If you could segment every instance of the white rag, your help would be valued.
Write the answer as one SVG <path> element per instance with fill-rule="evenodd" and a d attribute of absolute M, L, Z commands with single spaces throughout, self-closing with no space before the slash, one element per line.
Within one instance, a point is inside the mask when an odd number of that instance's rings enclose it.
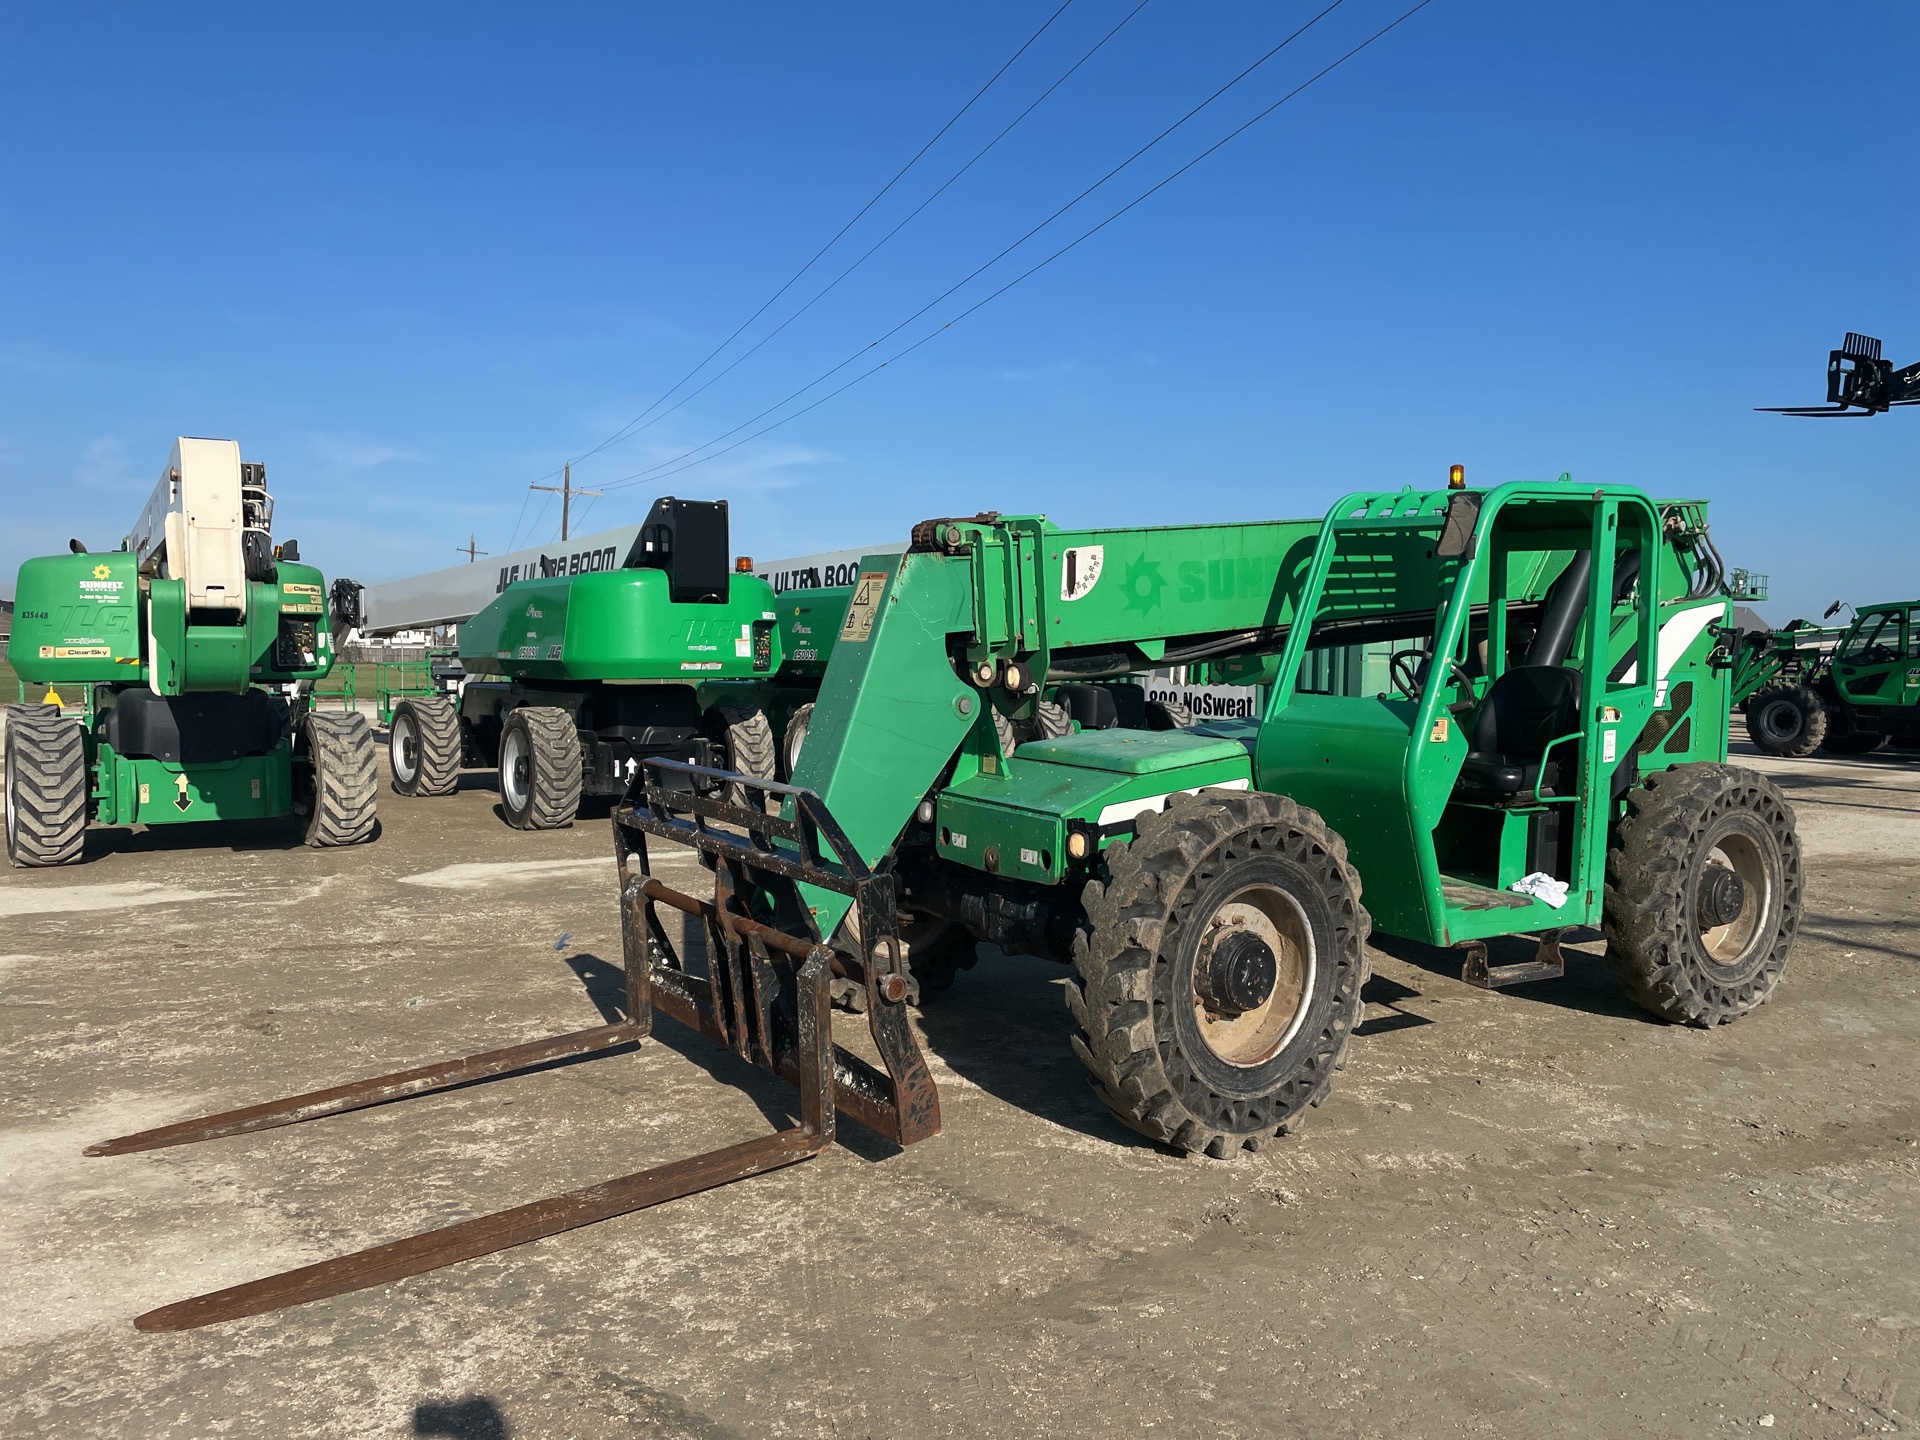
<path fill-rule="evenodd" d="M 1558 880 L 1543 872 L 1534 872 L 1513 883 L 1507 888 L 1513 892 L 1533 896 L 1544 901 L 1556 909 L 1563 907 L 1567 901 L 1569 887 L 1567 882 Z"/>

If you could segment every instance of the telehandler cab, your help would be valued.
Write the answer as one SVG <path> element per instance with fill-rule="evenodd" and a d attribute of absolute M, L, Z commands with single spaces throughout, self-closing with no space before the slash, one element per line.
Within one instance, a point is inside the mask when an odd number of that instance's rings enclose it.
<path fill-rule="evenodd" d="M 1802 757 L 1818 750 L 1837 757 L 1870 754 L 1890 742 L 1902 751 L 1920 750 L 1920 601 L 1894 601 L 1862 606 L 1842 632 L 1809 628 L 1745 637 L 1735 665 L 1735 703 L 1743 705 L 1749 737 L 1764 753 Z M 1740 680 L 1748 673 L 1763 679 L 1740 694 Z M 1820 653 L 1806 647 L 1819 639 L 1831 640 L 1831 649 Z M 1823 618 L 1831 619 L 1842 605 L 1836 601 Z"/>
<path fill-rule="evenodd" d="M 935 520 L 916 527 L 909 550 L 861 562 L 792 783 L 647 758 L 614 814 L 628 1008 L 622 1023 L 166 1127 L 94 1147 L 106 1155 L 243 1133 L 632 1043 L 661 1010 L 800 1088 L 799 1124 L 760 1139 L 142 1315 L 142 1328 L 183 1328 L 342 1293 L 644 1207 L 806 1158 L 832 1143 L 837 1110 L 903 1146 L 939 1131 L 940 1099 L 905 1012 L 914 965 L 949 964 L 979 941 L 1069 962 L 1075 1052 L 1120 1120 L 1170 1147 L 1225 1156 L 1284 1134 L 1325 1097 L 1360 1015 L 1370 929 L 1464 950 L 1466 978 L 1490 986 L 1560 973 L 1559 936 L 1570 927 L 1602 926 L 1611 965 L 1637 1003 L 1673 1021 L 1714 1026 L 1760 1005 L 1778 981 L 1800 917 L 1802 871 L 1792 813 L 1774 786 L 1726 760 L 1725 597 L 1701 581 L 1706 507 L 1564 482 L 1348 495 L 1320 521 L 1066 531 L 1037 516 Z M 1050 686 L 1088 685 L 1154 667 L 1237 657 L 1272 669 L 1264 715 L 1168 731 L 1099 727 L 1005 748 L 992 716 L 1022 714 Z M 1314 651 L 1370 641 L 1398 642 L 1392 688 L 1361 697 L 1316 693 L 1300 682 Z M 863 985 L 877 1066 L 833 1042 L 828 996 L 836 973 Z M 691 845 L 715 875 L 711 898 L 681 894 L 650 871 L 653 840 Z M 1532 964 L 1490 965 L 1485 943 L 1505 934 L 1538 937 Z M 693 917 L 704 960 L 661 920 L 662 907 Z"/>

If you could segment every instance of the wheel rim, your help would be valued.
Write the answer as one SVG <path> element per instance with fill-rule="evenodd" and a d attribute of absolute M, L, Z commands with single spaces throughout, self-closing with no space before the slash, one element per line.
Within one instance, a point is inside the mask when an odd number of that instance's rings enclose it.
<path fill-rule="evenodd" d="M 417 774 L 419 762 L 419 737 L 411 715 L 396 715 L 392 725 L 390 749 L 391 764 L 396 777 L 404 783 L 411 783 Z"/>
<path fill-rule="evenodd" d="M 1312 929 L 1299 903 L 1282 888 L 1258 883 L 1235 892 L 1211 916 L 1195 962 L 1195 986 L 1192 1002 L 1200 1038 L 1213 1055 L 1230 1065 L 1247 1069 L 1270 1060 L 1295 1038 L 1306 1019 L 1314 985 L 1317 960 Z M 1271 958 L 1272 978 L 1261 1001 L 1231 1014 L 1232 1003 L 1206 994 L 1201 977 L 1210 963 L 1226 969 L 1238 955 L 1258 955 L 1261 946 Z"/>
<path fill-rule="evenodd" d="M 786 733 L 785 742 L 788 776 L 790 779 L 797 767 L 805 740 L 810 717 L 802 717 L 795 721 L 790 721 Z"/>
<path fill-rule="evenodd" d="M 1803 728 L 1803 719 L 1798 708 L 1789 702 L 1776 700 L 1763 707 L 1760 718 L 1763 731 L 1772 739 L 1783 742 L 1790 742 L 1798 738 Z"/>
<path fill-rule="evenodd" d="M 502 742 L 500 769 L 500 780 L 503 799 L 509 809 L 520 812 L 526 808 L 530 782 L 530 751 L 524 732 L 516 726 L 507 733 Z"/>
<path fill-rule="evenodd" d="M 1757 838 L 1738 832 L 1723 835 L 1706 857 L 1695 883 L 1695 919 L 1704 953 L 1717 966 L 1736 967 L 1748 958 L 1761 940 L 1764 924 L 1775 908 L 1774 885 L 1766 854 Z M 1717 924 L 1710 923 L 1712 917 L 1702 913 L 1704 907 L 1711 904 L 1711 889 L 1725 885 L 1724 875 L 1736 876 L 1742 893 L 1737 916 Z"/>

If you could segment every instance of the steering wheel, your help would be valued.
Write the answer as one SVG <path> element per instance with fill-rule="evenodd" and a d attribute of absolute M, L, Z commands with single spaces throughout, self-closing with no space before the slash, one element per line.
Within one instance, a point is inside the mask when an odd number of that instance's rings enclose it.
<path fill-rule="evenodd" d="M 1890 647 L 1879 643 L 1875 643 L 1868 646 L 1859 658 L 1863 663 L 1884 663 L 1898 658 L 1896 652 Z"/>
<path fill-rule="evenodd" d="M 1430 659 L 1424 651 L 1410 650 L 1393 653 L 1389 662 L 1390 676 L 1402 693 L 1410 698 L 1417 698 L 1421 688 L 1420 664 Z M 1446 662 L 1447 671 L 1471 696 L 1473 687 L 1472 678 L 1457 660 L 1449 658 Z"/>
<path fill-rule="evenodd" d="M 1392 653 L 1389 663 L 1390 678 L 1401 694 L 1409 698 L 1417 697 L 1420 690 L 1420 677 L 1419 664 L 1426 659 L 1425 652 L 1417 650 L 1405 650 Z"/>

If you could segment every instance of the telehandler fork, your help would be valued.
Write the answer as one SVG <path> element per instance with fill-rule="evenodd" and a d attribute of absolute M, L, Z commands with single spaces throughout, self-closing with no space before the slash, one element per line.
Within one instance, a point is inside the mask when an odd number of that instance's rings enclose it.
<path fill-rule="evenodd" d="M 756 1139 L 155 1309 L 135 1318 L 146 1332 L 190 1329 L 361 1290 L 650 1207 L 811 1158 L 834 1142 L 836 1107 L 903 1147 L 939 1132 L 938 1093 L 905 1016 L 906 985 L 897 972 L 865 971 L 868 1027 L 885 1065 L 884 1072 L 832 1042 L 831 981 L 838 961 L 828 947 L 765 925 L 743 912 L 742 893 L 792 893 L 796 881 L 846 896 L 876 954 L 896 952 L 893 879 L 868 868 L 809 791 L 670 761 L 651 759 L 630 800 L 616 814 L 626 1019 L 607 1025 L 178 1123 L 95 1144 L 86 1155 L 111 1156 L 242 1135 L 532 1070 L 563 1060 L 621 1052 L 648 1038 L 654 1012 L 663 1012 L 758 1066 L 793 1082 L 799 1090 L 799 1123 Z M 714 868 L 717 888 L 711 902 L 676 892 L 645 872 L 647 834 L 696 844 Z M 707 818 L 741 809 L 698 795 L 692 787 L 745 784 L 788 803 L 789 817 L 759 815 L 760 833 L 744 837 L 713 830 Z M 661 904 L 700 920 L 706 938 L 707 975 L 689 971 L 655 909 Z"/>

